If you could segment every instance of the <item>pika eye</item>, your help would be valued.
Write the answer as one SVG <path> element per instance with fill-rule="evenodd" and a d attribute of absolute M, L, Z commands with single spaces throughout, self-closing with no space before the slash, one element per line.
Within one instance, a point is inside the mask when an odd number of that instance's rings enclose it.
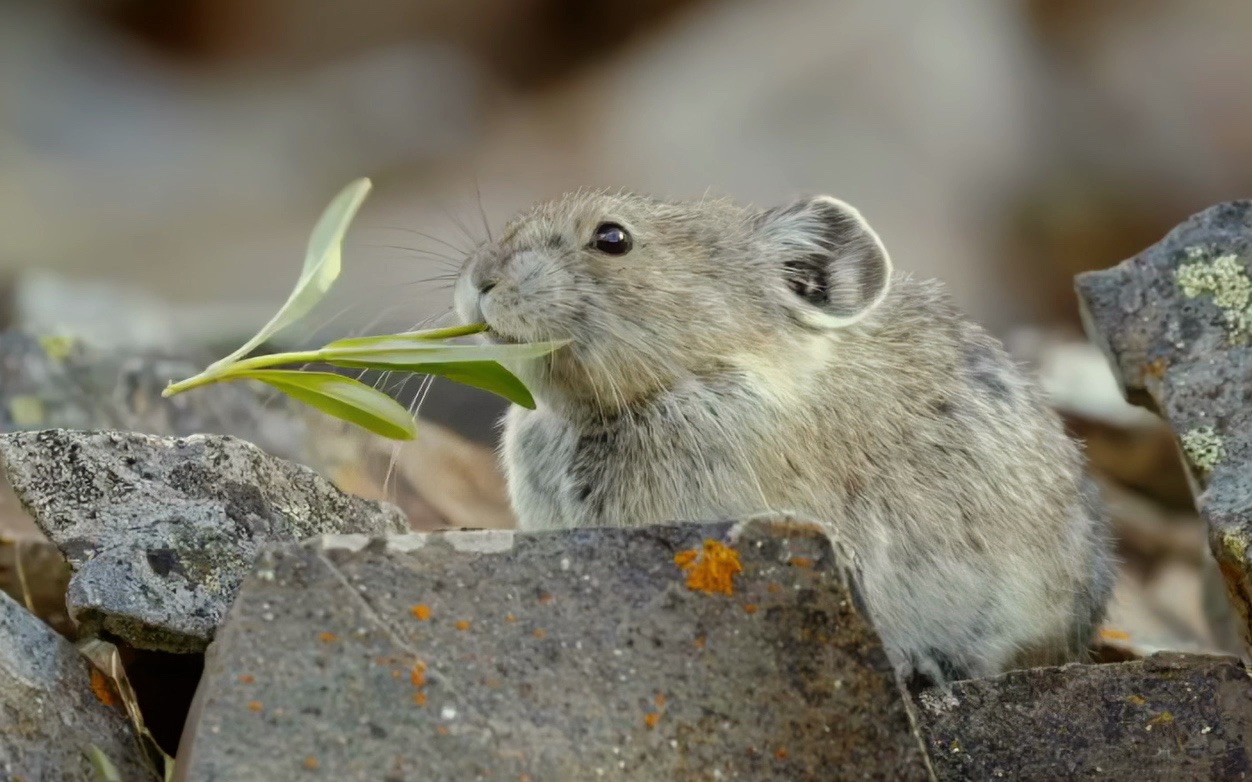
<path fill-rule="evenodd" d="M 603 223 L 598 226 L 591 244 L 596 249 L 601 252 L 612 255 L 624 255 L 632 249 L 632 240 L 630 234 L 620 225 L 613 223 Z"/>

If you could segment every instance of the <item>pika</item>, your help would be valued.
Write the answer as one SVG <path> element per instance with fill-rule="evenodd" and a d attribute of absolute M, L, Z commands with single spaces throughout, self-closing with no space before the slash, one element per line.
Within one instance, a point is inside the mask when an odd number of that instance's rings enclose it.
<path fill-rule="evenodd" d="M 899 675 L 913 690 L 1025 667 L 1083 660 L 1104 613 L 1116 573 L 1107 518 L 1081 452 L 1028 374 L 1014 363 L 996 339 L 964 316 L 939 283 L 896 271 L 882 241 L 856 208 L 831 196 L 804 197 L 765 210 L 722 199 L 666 201 L 629 193 L 580 192 L 532 207 L 468 255 L 454 287 L 455 309 L 464 323 L 487 322 L 487 341 L 570 340 L 566 347 L 517 369 L 536 397 L 536 410 L 513 407 L 504 416 L 501 451 L 510 499 L 521 530 L 638 525 L 788 512 L 819 520 L 853 557 L 858 593 Z"/>

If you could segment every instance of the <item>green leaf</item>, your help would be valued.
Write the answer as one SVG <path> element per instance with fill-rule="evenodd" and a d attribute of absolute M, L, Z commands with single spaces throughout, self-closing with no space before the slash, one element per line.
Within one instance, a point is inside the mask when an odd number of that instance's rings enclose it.
<path fill-rule="evenodd" d="M 469 325 L 417 331 L 403 332 L 398 334 L 388 335 L 347 338 L 334 341 L 323 347 L 329 348 L 333 347 L 340 349 L 351 349 L 369 347 L 381 340 L 402 339 L 422 342 L 439 341 L 482 333 L 488 330 L 487 323 L 477 323 Z"/>
<path fill-rule="evenodd" d="M 296 400 L 317 408 L 330 415 L 349 422 L 390 439 L 409 440 L 416 438 L 416 422 L 408 410 L 386 394 L 354 379 L 333 373 L 297 370 L 254 370 L 230 374 L 227 379 L 249 378 L 265 383 Z"/>
<path fill-rule="evenodd" d="M 495 394 L 511 402 L 530 409 L 535 409 L 535 400 L 525 385 L 505 367 L 493 361 L 404 365 L 373 365 L 367 362 L 336 360 L 334 364 L 345 368 L 378 369 L 441 376 L 458 383 L 482 389 Z"/>
<path fill-rule="evenodd" d="M 98 746 L 91 744 L 86 751 L 89 760 L 102 782 L 121 782 L 121 777 L 116 767 Z"/>
<path fill-rule="evenodd" d="M 385 335 L 333 342 L 318 350 L 319 360 L 337 364 L 341 361 L 368 363 L 379 368 L 396 368 L 421 364 L 445 363 L 500 362 L 532 359 L 546 355 L 569 343 L 568 340 L 519 344 L 481 345 L 448 344 L 402 335 Z"/>
<path fill-rule="evenodd" d="M 267 324 L 250 340 L 232 354 L 211 365 L 206 372 L 223 367 L 246 355 L 281 330 L 303 317 L 322 300 L 340 273 L 342 241 L 351 222 L 372 186 L 369 178 L 360 178 L 346 186 L 325 209 L 311 234 L 301 274 L 287 301 Z"/>

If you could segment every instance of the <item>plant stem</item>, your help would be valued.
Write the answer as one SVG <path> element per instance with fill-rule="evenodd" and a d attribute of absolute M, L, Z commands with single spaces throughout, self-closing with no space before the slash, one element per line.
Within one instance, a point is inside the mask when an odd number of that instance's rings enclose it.
<path fill-rule="evenodd" d="M 449 327 L 441 329 L 422 331 L 403 332 L 394 336 L 412 336 L 431 340 L 452 338 L 477 334 L 488 330 L 487 323 L 477 323 L 464 326 Z"/>
<path fill-rule="evenodd" d="M 252 370 L 269 368 L 286 364 L 307 363 L 321 360 L 323 354 L 321 350 L 272 354 L 254 357 L 230 364 L 220 370 L 204 372 L 191 378 L 170 385 L 161 393 L 164 398 L 199 387 L 229 379 L 235 374 Z"/>
<path fill-rule="evenodd" d="M 196 388 L 230 379 L 236 374 L 283 365 L 321 361 L 328 354 L 324 348 L 316 350 L 263 355 L 222 365 L 218 362 L 196 376 L 169 385 L 162 391 L 162 397 L 167 397 Z M 470 325 L 423 331 L 406 332 L 391 336 L 400 337 L 416 337 L 426 340 L 435 341 L 476 334 L 486 331 L 488 327 L 484 322 Z"/>

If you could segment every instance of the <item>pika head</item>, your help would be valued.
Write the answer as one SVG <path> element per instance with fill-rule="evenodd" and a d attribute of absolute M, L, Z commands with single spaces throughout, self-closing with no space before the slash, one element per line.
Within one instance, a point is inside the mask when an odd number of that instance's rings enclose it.
<path fill-rule="evenodd" d="M 512 220 L 498 239 L 480 245 L 466 261 L 455 287 L 456 310 L 464 323 L 485 322 L 490 327 L 486 339 L 507 342 L 570 340 L 568 347 L 519 370 L 540 400 L 622 408 L 690 377 L 732 370 L 742 356 L 784 355 L 795 341 L 846 329 L 861 321 L 884 301 L 891 276 L 891 261 L 881 241 L 855 208 L 828 195 L 804 198 L 763 211 L 724 200 L 662 201 L 635 194 L 577 193 L 535 206 Z"/>

